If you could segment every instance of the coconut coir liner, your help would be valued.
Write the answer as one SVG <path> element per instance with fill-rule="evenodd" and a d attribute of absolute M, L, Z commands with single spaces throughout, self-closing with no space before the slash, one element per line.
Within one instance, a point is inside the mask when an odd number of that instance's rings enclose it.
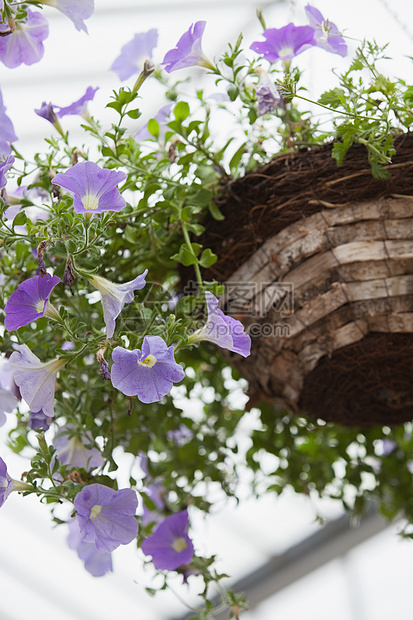
<path fill-rule="evenodd" d="M 387 333 L 373 333 L 366 336 L 363 340 L 335 351 L 330 357 L 324 356 L 313 371 L 306 376 L 299 405 L 300 409 L 313 417 L 350 426 L 369 427 L 377 425 L 398 425 L 413 418 L 413 334 Z"/>
<path fill-rule="evenodd" d="M 226 218 L 222 221 L 216 221 L 209 215 L 203 223 L 207 230 L 199 241 L 218 255 L 219 259 L 212 267 L 203 271 L 204 279 L 224 282 L 270 237 L 274 236 L 286 227 L 325 208 L 323 202 L 333 206 L 394 195 L 413 195 L 413 134 L 403 134 L 396 137 L 394 143 L 397 152 L 390 165 L 386 166 L 391 175 L 388 179 L 376 179 L 372 177 L 365 147 L 355 146 L 351 148 L 341 166 L 331 157 L 332 144 L 321 145 L 305 152 L 281 154 L 264 167 L 226 185 L 215 201 Z M 182 280 L 192 279 L 192 273 L 186 269 Z"/>
<path fill-rule="evenodd" d="M 331 156 L 332 144 L 327 144 L 305 152 L 282 154 L 260 169 L 226 185 L 216 201 L 225 218 L 223 222 L 209 217 L 204 223 L 206 231 L 201 241 L 204 247 L 210 247 L 219 257 L 218 263 L 203 272 L 206 280 L 214 279 L 224 283 L 269 238 L 277 234 L 286 227 L 327 207 L 342 206 L 350 203 L 397 195 L 413 195 L 413 134 L 403 134 L 395 138 L 396 156 L 387 168 L 391 175 L 389 179 L 376 179 L 372 177 L 366 149 L 360 146 L 352 147 L 340 168 Z M 335 351 L 330 357 L 324 356 L 312 372 L 306 376 L 298 407 L 311 416 L 348 426 L 367 427 L 386 424 L 396 425 L 413 418 L 413 334 L 373 333 L 356 343 Z M 250 385 L 249 393 L 254 398 L 256 386 Z M 190 278 L 188 269 L 183 279 Z M 260 346 L 254 338 L 253 346 Z"/>

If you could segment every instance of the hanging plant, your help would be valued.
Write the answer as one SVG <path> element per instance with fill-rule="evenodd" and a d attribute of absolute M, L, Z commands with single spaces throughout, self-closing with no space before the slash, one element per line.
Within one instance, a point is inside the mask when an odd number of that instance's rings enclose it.
<path fill-rule="evenodd" d="M 245 50 L 242 35 L 214 62 L 201 49 L 206 22 L 195 22 L 158 64 L 152 60 L 157 46 L 157 30 L 137 34 L 123 47 L 112 68 L 127 85 L 115 90 L 107 105 L 114 119 L 108 128 L 89 112 L 97 89 L 91 87 L 70 106 L 43 102 L 35 112 L 54 126 L 46 148 L 30 161 L 15 148 L 16 134 L 2 98 L 0 104 L 1 303 L 4 323 L 0 363 L 0 423 L 10 423 L 9 448 L 33 457 L 20 480 L 13 479 L 0 457 L 0 506 L 13 491 L 35 495 L 51 507 L 54 521 L 68 530 L 69 542 L 96 577 L 112 569 L 112 552 L 121 545 L 137 543 L 146 561 L 163 574 L 166 588 L 170 571 L 204 581 L 204 606 L 198 617 L 212 617 L 209 584 L 221 582 L 212 558 L 200 557 L 190 514 L 211 509 L 211 492 L 237 497 L 240 471 L 253 472 L 253 488 L 280 494 L 284 489 L 338 499 L 351 512 L 361 514 L 367 500 L 374 499 L 389 519 L 401 513 L 413 522 L 411 463 L 413 459 L 411 363 L 413 354 L 412 169 L 412 88 L 401 79 L 389 80 L 377 68 L 386 51 L 375 43 L 361 42 L 348 68 L 316 102 L 305 89 L 297 57 L 315 46 L 345 58 L 348 46 L 337 28 L 313 7 L 307 6 L 308 25 L 268 28 L 259 12 L 263 34 Z M 40 60 L 47 29 L 42 14 L 23 4 L 4 0 L 0 60 L 9 67 Z M 190 93 L 168 74 L 195 66 L 204 71 L 209 90 Z M 150 97 L 153 79 L 164 87 L 165 102 L 153 117 L 141 120 L 139 96 Z M 82 30 L 93 11 L 93 2 L 53 3 Z M 238 441 L 238 425 L 252 410 L 258 421 L 246 451 Z M 80 145 L 64 129 L 66 115 L 79 115 L 86 136 Z M 223 605 L 234 618 L 245 605 L 244 596 L 222 590 Z M 117 474 L 124 452 L 131 457 L 130 486 L 119 488 Z M 261 473 L 262 456 L 272 453 L 277 463 L 270 475 Z M 330 129 L 321 129 L 314 109 L 328 110 Z M 37 39 L 32 46 L 26 30 Z"/>

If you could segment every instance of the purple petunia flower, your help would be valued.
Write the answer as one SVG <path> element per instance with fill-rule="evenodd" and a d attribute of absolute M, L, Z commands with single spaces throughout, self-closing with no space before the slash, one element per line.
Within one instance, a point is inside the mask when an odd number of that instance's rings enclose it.
<path fill-rule="evenodd" d="M 188 512 L 185 510 L 169 516 L 160 524 L 156 528 L 153 535 L 149 537 L 142 542 L 141 549 L 145 555 L 151 555 L 154 566 L 159 570 L 175 570 L 180 566 L 190 562 L 194 554 L 194 548 L 192 542 L 187 533 L 188 525 Z"/>
<path fill-rule="evenodd" d="M 279 29 L 273 28 L 264 30 L 263 35 L 267 41 L 263 42 L 255 42 L 249 47 L 254 51 L 264 56 L 268 61 L 273 62 L 279 59 L 284 60 L 289 60 L 301 53 L 310 47 L 316 45 L 314 34 L 314 29 L 310 26 L 296 26 L 292 23 L 289 24 Z"/>
<path fill-rule="evenodd" d="M 12 122 L 9 118 L 6 113 L 6 108 L 3 102 L 3 98 L 0 90 L 0 157 L 5 157 L 11 153 L 11 148 L 10 144 L 18 139 L 15 133 Z"/>
<path fill-rule="evenodd" d="M 3 505 L 9 495 L 14 489 L 13 481 L 9 475 L 7 471 L 7 467 L 5 463 L 0 456 L 0 507 Z"/>
<path fill-rule="evenodd" d="M 88 471 L 102 466 L 105 461 L 100 451 L 96 447 L 91 447 L 93 443 L 93 438 L 90 432 L 84 436 L 80 437 L 74 425 L 67 424 L 58 431 L 53 441 L 53 446 L 56 450 L 57 457 L 62 464 L 72 467 L 82 468 Z"/>
<path fill-rule="evenodd" d="M 308 4 L 305 8 L 310 24 L 314 29 L 314 37 L 316 41 L 316 45 L 330 52 L 338 54 L 344 57 L 347 55 L 347 46 L 336 25 L 328 20 L 324 20 L 324 18 L 318 9 L 309 5 Z"/>
<path fill-rule="evenodd" d="M 21 395 L 32 411 L 38 412 L 42 409 L 44 414 L 48 417 L 54 417 L 54 395 L 56 378 L 58 373 L 67 362 L 67 359 L 55 359 L 45 363 L 40 362 L 39 358 L 33 354 L 27 345 L 17 345 L 13 345 L 17 350 L 13 352 L 9 360 L 12 371 L 14 381 L 20 389 Z"/>
<path fill-rule="evenodd" d="M 54 111 L 55 106 L 53 104 L 49 103 L 43 102 L 40 108 L 34 110 L 37 115 L 47 120 L 51 123 L 54 124 L 55 120 L 57 120 L 57 117 Z"/>
<path fill-rule="evenodd" d="M 116 58 L 110 69 L 117 73 L 121 81 L 125 81 L 134 75 L 140 73 L 143 69 L 145 60 L 151 60 L 153 49 L 157 46 L 158 32 L 156 29 L 152 29 L 147 32 L 135 34 L 134 38 L 122 47 L 120 55 Z"/>
<path fill-rule="evenodd" d="M 76 550 L 78 557 L 83 561 L 86 570 L 95 577 L 99 577 L 104 575 L 108 572 L 113 572 L 112 557 L 111 553 L 98 551 L 93 543 L 84 542 L 81 537 L 79 526 L 77 520 L 74 518 L 68 522 L 69 532 L 67 540 L 70 549 Z"/>
<path fill-rule="evenodd" d="M 38 410 L 40 411 L 35 412 L 31 411 L 28 423 L 28 427 L 32 430 L 43 430 L 45 431 L 49 429 L 52 422 L 53 418 L 45 415 L 42 409 Z"/>
<path fill-rule="evenodd" d="M 88 33 L 84 20 L 90 18 L 94 11 L 94 0 L 42 0 L 42 3 L 56 8 L 69 18 L 74 24 L 77 30 L 82 30 L 87 33 Z"/>
<path fill-rule="evenodd" d="M 37 115 L 47 120 L 58 130 L 61 135 L 64 133 L 56 114 L 55 111 L 56 106 L 50 103 L 43 102 L 40 108 L 34 110 Z"/>
<path fill-rule="evenodd" d="M 142 289 L 146 284 L 145 280 L 148 270 L 145 270 L 142 274 L 138 276 L 132 281 L 121 284 L 115 284 L 104 278 L 99 276 L 94 276 L 90 278 L 91 283 L 100 291 L 102 298 L 103 313 L 106 326 L 106 332 L 107 338 L 112 338 L 115 328 L 115 322 L 126 303 L 132 302 L 134 298 L 134 291 Z"/>
<path fill-rule="evenodd" d="M 207 304 L 208 316 L 205 326 L 192 334 L 189 338 L 189 342 L 210 341 L 217 345 L 246 357 L 250 355 L 251 341 L 250 337 L 244 330 L 242 323 L 238 320 L 224 314 L 218 307 L 218 300 L 211 292 L 205 292 Z"/>
<path fill-rule="evenodd" d="M 8 359 L 2 356 L 0 358 L 0 427 L 6 422 L 6 417 L 5 413 L 11 413 L 17 406 L 20 399 L 20 393 L 18 388 L 13 379 L 10 365 Z"/>
<path fill-rule="evenodd" d="M 100 168 L 95 162 L 88 161 L 77 163 L 64 173 L 59 173 L 52 179 L 52 183 L 57 185 L 65 189 L 73 195 L 73 207 L 77 213 L 85 213 L 109 211 L 118 211 L 127 205 L 116 186 L 127 178 L 124 172 Z"/>
<path fill-rule="evenodd" d="M 87 111 L 87 106 L 88 102 L 93 100 L 96 93 L 99 88 L 88 87 L 84 95 L 79 99 L 74 102 L 68 106 L 64 107 L 60 107 L 58 113 L 59 118 L 69 115 L 78 115 L 83 116 L 87 121 L 90 117 Z"/>
<path fill-rule="evenodd" d="M 139 452 L 140 462 L 140 466 L 146 478 L 145 490 L 145 494 L 149 500 L 153 503 L 153 508 L 146 505 L 144 500 L 142 507 L 143 511 L 141 517 L 141 521 L 144 526 L 154 523 L 159 524 L 164 518 L 166 509 L 165 498 L 168 495 L 161 477 L 152 478 L 149 472 L 148 465 L 148 458 L 146 454 L 142 452 Z"/>
<path fill-rule="evenodd" d="M 173 105 L 172 103 L 168 103 L 159 110 L 153 119 L 157 121 L 159 125 L 159 137 L 163 138 L 168 129 L 167 124 L 171 110 Z M 148 126 L 146 123 L 138 132 L 134 138 L 138 141 L 142 141 L 153 137 L 148 130 Z"/>
<path fill-rule="evenodd" d="M 76 517 L 80 530 L 82 541 L 89 543 L 94 543 L 97 550 L 103 552 L 111 552 L 122 544 L 129 544 L 138 534 L 138 523 L 134 516 L 138 505 L 137 493 L 131 489 L 122 489 L 117 491 L 100 484 L 93 484 L 84 487 L 75 497 L 74 505 L 77 512 Z"/>
<path fill-rule="evenodd" d="M 266 72 L 265 71 L 261 71 L 260 81 L 256 87 L 255 91 L 258 107 L 258 116 L 262 116 L 275 110 L 282 105 L 283 100 L 280 94 Z"/>
<path fill-rule="evenodd" d="M 198 21 L 190 27 L 188 31 L 184 33 L 178 42 L 175 48 L 167 52 L 161 65 L 165 65 L 165 69 L 168 73 L 182 68 L 194 66 L 200 66 L 213 69 L 212 63 L 207 59 L 202 50 L 202 38 L 206 23 L 205 21 Z"/>
<path fill-rule="evenodd" d="M 4 187 L 7 183 L 7 181 L 6 174 L 13 164 L 15 160 L 13 156 L 9 155 L 10 156 L 7 156 L 5 160 L 0 162 L 0 189 Z"/>
<path fill-rule="evenodd" d="M 154 509 L 149 508 L 144 502 L 143 505 L 143 510 L 141 518 L 142 525 L 146 526 L 152 523 L 158 524 L 163 520 L 166 507 L 164 501 L 164 497 L 166 494 L 165 488 L 160 480 L 154 480 L 151 484 L 147 485 L 145 491 L 147 497 L 154 505 Z"/>
<path fill-rule="evenodd" d="M 47 21 L 41 13 L 27 9 L 27 19 L 23 22 L 17 22 L 15 31 L 11 34 L 7 36 L 0 37 L 0 60 L 9 68 L 14 68 L 22 64 L 31 65 L 40 61 L 44 53 L 43 41 L 47 38 L 49 31 Z M 6 31 L 8 28 L 8 24 L 0 23 L 0 31 Z"/>
<path fill-rule="evenodd" d="M 47 316 L 52 319 L 59 320 L 59 315 L 49 301 L 49 297 L 52 290 L 60 281 L 60 277 L 47 274 L 44 276 L 36 276 L 28 279 L 21 283 L 18 288 L 10 297 L 4 309 L 6 316 L 4 322 L 6 329 L 10 331 L 15 330 L 34 321 L 40 317 Z"/>
<path fill-rule="evenodd" d="M 174 361 L 174 346 L 167 347 L 166 343 L 158 336 L 145 336 L 142 347 L 142 352 L 138 349 L 130 351 L 118 346 L 113 350 L 112 357 L 114 363 L 111 369 L 111 378 L 113 386 L 128 396 L 137 396 L 141 402 L 150 403 L 158 401 L 170 391 L 174 383 L 182 380 L 185 374 L 181 366 Z"/>
<path fill-rule="evenodd" d="M 381 455 L 386 456 L 390 455 L 397 447 L 397 445 L 395 441 L 387 439 L 382 439 L 384 440 L 379 440 L 378 444 L 380 448 Z"/>
<path fill-rule="evenodd" d="M 178 446 L 182 446 L 189 442 L 194 436 L 193 432 L 188 428 L 185 424 L 181 423 L 178 429 L 171 430 L 167 432 L 167 439 L 172 442 L 173 442 Z"/>

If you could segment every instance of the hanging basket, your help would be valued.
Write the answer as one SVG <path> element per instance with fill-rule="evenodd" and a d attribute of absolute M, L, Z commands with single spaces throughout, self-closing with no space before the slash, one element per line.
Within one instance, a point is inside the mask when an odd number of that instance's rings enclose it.
<path fill-rule="evenodd" d="M 252 355 L 246 359 L 231 354 L 231 362 L 249 382 L 251 403 L 264 399 L 276 401 L 292 411 L 350 426 L 396 425 L 413 418 L 413 136 L 406 134 L 395 139 L 397 154 L 389 168 L 392 177 L 380 180 L 372 178 L 364 147 L 353 147 L 340 168 L 331 157 L 331 144 L 304 153 L 281 155 L 258 172 L 249 174 L 229 185 L 219 204 L 225 218 L 224 222 L 209 221 L 203 243 L 220 257 L 205 277 L 226 283 L 225 311 L 243 322 L 252 336 Z"/>

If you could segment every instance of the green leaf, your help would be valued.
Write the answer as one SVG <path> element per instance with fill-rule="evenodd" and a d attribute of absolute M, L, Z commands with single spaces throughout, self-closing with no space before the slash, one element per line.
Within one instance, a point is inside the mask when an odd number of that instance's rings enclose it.
<path fill-rule="evenodd" d="M 181 129 L 181 124 L 179 121 L 175 120 L 176 121 L 171 121 L 166 125 L 169 127 L 174 131 L 172 132 L 179 132 Z"/>
<path fill-rule="evenodd" d="M 201 256 L 199 260 L 199 263 L 202 267 L 207 268 L 211 266 L 217 262 L 218 258 L 218 256 L 212 252 L 210 248 L 208 248 L 203 251 Z"/>
<path fill-rule="evenodd" d="M 208 206 L 210 212 L 213 218 L 218 221 L 221 221 L 225 219 L 225 216 L 223 215 L 215 202 L 211 202 Z"/>
<path fill-rule="evenodd" d="M 192 205 L 202 207 L 208 206 L 210 203 L 212 199 L 213 195 L 212 191 L 209 190 L 205 188 L 203 188 L 200 190 L 195 194 L 191 197 L 191 201 Z"/>
<path fill-rule="evenodd" d="M 189 104 L 184 101 L 180 101 L 182 102 L 178 102 L 174 109 L 174 115 L 176 120 L 181 123 L 190 115 L 190 111 Z"/>
<path fill-rule="evenodd" d="M 237 86 L 232 86 L 228 88 L 227 92 L 229 97 L 231 101 L 236 101 L 234 100 L 238 97 L 239 91 L 239 90 Z"/>
<path fill-rule="evenodd" d="M 106 157 L 112 157 L 114 154 L 111 148 L 104 146 L 103 146 L 101 150 L 102 155 Z"/>
<path fill-rule="evenodd" d="M 22 211 L 18 213 L 13 220 L 12 227 L 23 225 L 26 223 L 27 219 L 27 217 L 24 211 Z"/>
<path fill-rule="evenodd" d="M 349 72 L 352 71 L 356 71 L 361 70 L 364 68 L 364 64 L 363 63 L 360 59 L 356 58 L 352 63 L 350 67 Z"/>
<path fill-rule="evenodd" d="M 136 93 L 134 93 L 128 90 L 120 90 L 120 91 L 118 95 L 118 101 L 123 105 L 127 104 L 134 100 L 136 96 Z"/>
<path fill-rule="evenodd" d="M 244 153 L 245 152 L 246 142 L 244 142 L 237 150 L 231 159 L 229 163 L 231 172 L 234 173 L 237 169 Z"/>
<path fill-rule="evenodd" d="M 201 236 L 205 231 L 205 227 L 200 224 L 191 223 L 187 223 L 186 228 L 187 226 L 188 231 L 192 232 L 197 236 Z"/>
<path fill-rule="evenodd" d="M 148 121 L 148 123 L 147 127 L 150 134 L 156 138 L 160 137 L 159 136 L 159 124 L 157 120 L 153 118 Z"/>
<path fill-rule="evenodd" d="M 342 163 L 347 153 L 350 146 L 351 146 L 351 142 L 348 140 L 346 140 L 342 142 L 336 142 L 333 147 L 332 152 L 332 157 L 337 160 L 337 164 L 339 167 Z"/>
<path fill-rule="evenodd" d="M 121 113 L 122 105 L 119 101 L 114 101 L 112 102 L 108 102 L 110 103 L 106 104 L 106 108 L 112 108 L 116 110 L 119 114 Z"/>
<path fill-rule="evenodd" d="M 141 114 L 140 110 L 136 108 L 136 109 L 128 111 L 127 114 L 130 118 L 135 119 L 139 118 L 141 115 Z"/>
<path fill-rule="evenodd" d="M 377 179 L 385 179 L 390 177 L 391 175 L 389 171 L 385 169 L 382 165 L 377 162 L 371 159 L 370 163 L 372 171 L 372 176 Z"/>
<path fill-rule="evenodd" d="M 320 104 L 336 108 L 343 104 L 346 100 L 344 91 L 340 88 L 336 88 L 326 92 L 322 94 L 318 100 Z"/>
<path fill-rule="evenodd" d="M 178 253 L 171 256 L 171 259 L 181 263 L 185 266 L 189 266 L 197 263 L 197 257 L 199 253 L 202 246 L 196 243 L 191 243 L 192 251 L 186 243 L 182 244 Z"/>
<path fill-rule="evenodd" d="M 184 165 L 192 162 L 194 158 L 195 154 L 196 153 L 191 152 L 184 155 L 178 159 L 178 163 L 181 165 Z"/>

